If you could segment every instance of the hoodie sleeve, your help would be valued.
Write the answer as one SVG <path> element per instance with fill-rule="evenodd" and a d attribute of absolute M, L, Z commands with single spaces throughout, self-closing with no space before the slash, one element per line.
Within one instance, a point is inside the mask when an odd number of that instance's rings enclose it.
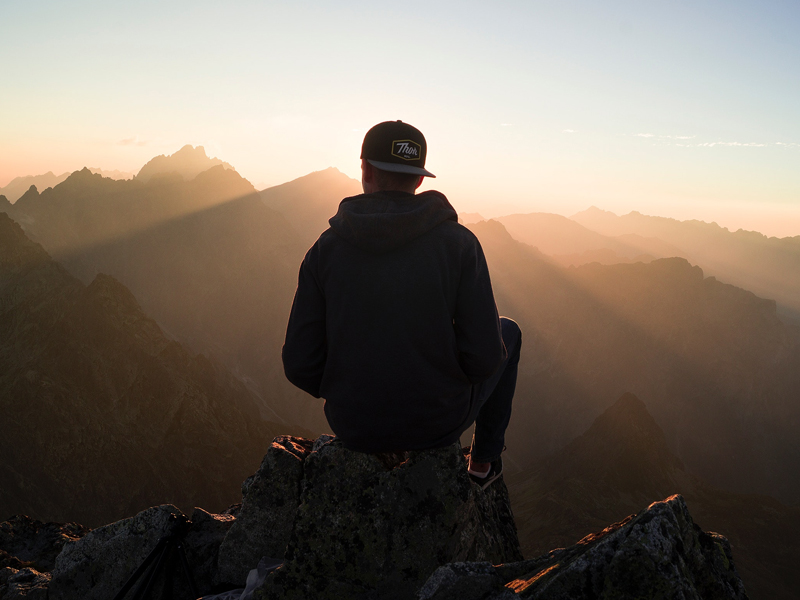
<path fill-rule="evenodd" d="M 285 341 L 282 351 L 282 358 L 285 375 L 291 383 L 315 397 L 320 398 L 320 388 L 327 356 L 327 349 L 325 311 L 325 299 L 316 276 L 315 268 L 318 251 L 316 243 L 307 253 L 300 267 L 298 283 L 288 323 Z"/>
<path fill-rule="evenodd" d="M 506 356 L 506 350 L 503 343 L 499 318 L 494 298 L 487 264 L 481 247 L 477 239 L 473 237 L 473 243 L 465 249 L 462 260 L 461 275 L 459 284 L 454 323 L 460 366 L 473 385 L 489 378 L 499 367 Z"/>

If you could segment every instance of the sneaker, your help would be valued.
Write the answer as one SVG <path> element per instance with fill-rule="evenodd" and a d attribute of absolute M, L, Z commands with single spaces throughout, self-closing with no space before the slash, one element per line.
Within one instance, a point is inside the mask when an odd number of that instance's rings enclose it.
<path fill-rule="evenodd" d="M 492 461 L 489 472 L 485 477 L 481 477 L 470 472 L 469 474 L 472 481 L 478 485 L 484 490 L 493 482 L 501 476 L 503 472 L 502 458 L 498 458 L 497 460 Z"/>

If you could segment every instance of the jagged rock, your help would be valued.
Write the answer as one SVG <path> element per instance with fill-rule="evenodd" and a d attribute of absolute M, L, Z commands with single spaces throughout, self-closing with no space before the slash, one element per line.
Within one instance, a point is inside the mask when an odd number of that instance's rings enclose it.
<path fill-rule="evenodd" d="M 78 541 L 66 545 L 56 561 L 51 587 L 51 598 L 62 600 L 106 600 L 113 597 L 156 546 L 166 530 L 172 516 L 184 517 L 178 509 L 170 505 L 163 505 L 145 510 L 133 517 L 94 530 Z M 206 594 L 212 591 L 212 580 L 219 546 L 236 518 L 229 514 L 211 514 L 201 509 L 195 509 L 183 544 L 193 580 L 199 594 Z M 189 591 L 179 564 L 175 562 L 173 579 L 175 600 L 194 600 Z M 158 587 L 164 584 L 159 580 Z"/>
<path fill-rule="evenodd" d="M 280 436 L 273 441 L 256 474 L 247 479 L 242 486 L 242 505 L 236 520 L 221 545 L 216 578 L 218 583 L 243 586 L 249 571 L 255 567 L 263 556 L 278 558 L 283 557 L 291 532 L 297 507 L 300 502 L 300 483 L 303 477 L 303 461 L 312 448 L 312 441 L 303 438 Z"/>
<path fill-rule="evenodd" d="M 194 581 L 199 593 L 204 593 L 211 590 L 214 583 L 213 579 L 218 561 L 219 549 L 227 534 L 236 521 L 236 517 L 228 512 L 221 514 L 212 514 L 200 508 L 195 508 L 191 517 L 191 526 L 185 538 L 185 546 L 187 557 Z"/>
<path fill-rule="evenodd" d="M 103 600 L 113 598 L 128 578 L 145 559 L 164 533 L 171 515 L 183 516 L 179 510 L 170 504 L 145 509 L 136 516 L 95 529 L 78 541 L 66 545 L 56 560 L 51 586 L 51 593 L 61 600 Z"/>
<path fill-rule="evenodd" d="M 0 524 L 0 550 L 24 563 L 38 571 L 45 572 L 52 570 L 56 558 L 61 551 L 65 543 L 79 539 L 88 533 L 88 528 L 76 523 L 44 523 L 23 515 L 17 515 Z"/>
<path fill-rule="evenodd" d="M 556 550 L 535 559 L 497 566 L 482 564 L 453 564 L 442 567 L 433 574 L 419 592 L 418 600 L 502 600 L 521 597 L 544 600 L 624 600 L 629 599 L 742 600 L 748 597 L 736 570 L 727 538 L 715 533 L 706 533 L 694 524 L 682 496 L 676 495 L 663 501 L 654 503 L 643 511 L 582 540 L 570 548 Z"/>
<path fill-rule="evenodd" d="M 455 561 L 488 561 L 499 563 L 521 559 L 507 492 L 501 479 L 484 492 L 468 477 L 465 458 L 458 444 L 440 449 L 378 455 L 354 452 L 344 448 L 338 440 L 327 438 L 318 441 L 304 459 L 300 501 L 284 557 L 286 564 L 270 575 L 255 597 L 270 600 L 296 598 L 357 598 L 409 599 L 438 566 Z"/>
<path fill-rule="evenodd" d="M 7 568 L 0 570 L 0 598 L 3 600 L 16 600 L 22 598 L 29 600 L 48 600 L 48 588 L 51 578 L 50 573 L 43 573 L 31 568 L 26 567 L 18 570 L 11 568 Z"/>

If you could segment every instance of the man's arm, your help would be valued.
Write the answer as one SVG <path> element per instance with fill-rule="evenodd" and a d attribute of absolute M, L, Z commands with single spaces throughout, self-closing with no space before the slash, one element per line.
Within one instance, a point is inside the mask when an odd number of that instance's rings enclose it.
<path fill-rule="evenodd" d="M 298 285 L 294 299 L 288 324 L 285 341 L 282 351 L 282 357 L 285 375 L 291 383 L 315 397 L 320 398 L 320 387 L 326 361 L 327 353 L 325 314 L 325 299 L 316 276 L 317 248 L 315 244 L 307 253 L 301 265 L 298 280 Z"/>
<path fill-rule="evenodd" d="M 486 260 L 479 242 L 474 238 L 474 245 L 466 249 L 463 258 L 454 322 L 460 366 L 473 384 L 479 383 L 489 378 L 500 366 L 506 355 L 506 350 L 503 344 L 499 318 L 494 298 Z"/>

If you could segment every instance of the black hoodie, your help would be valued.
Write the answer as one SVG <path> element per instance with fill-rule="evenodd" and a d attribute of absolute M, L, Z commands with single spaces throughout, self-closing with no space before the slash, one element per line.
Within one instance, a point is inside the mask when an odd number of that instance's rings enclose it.
<path fill-rule="evenodd" d="M 283 362 L 287 379 L 308 393 L 325 399 L 325 414 L 334 433 L 351 449 L 372 452 L 434 448 L 452 444 L 473 421 L 473 385 L 491 377 L 506 355 L 487 267 L 478 239 L 457 221 L 457 214 L 442 193 L 431 191 L 417 195 L 392 191 L 366 194 L 344 199 L 327 229 L 307 253 L 303 261 L 283 349 Z"/>

